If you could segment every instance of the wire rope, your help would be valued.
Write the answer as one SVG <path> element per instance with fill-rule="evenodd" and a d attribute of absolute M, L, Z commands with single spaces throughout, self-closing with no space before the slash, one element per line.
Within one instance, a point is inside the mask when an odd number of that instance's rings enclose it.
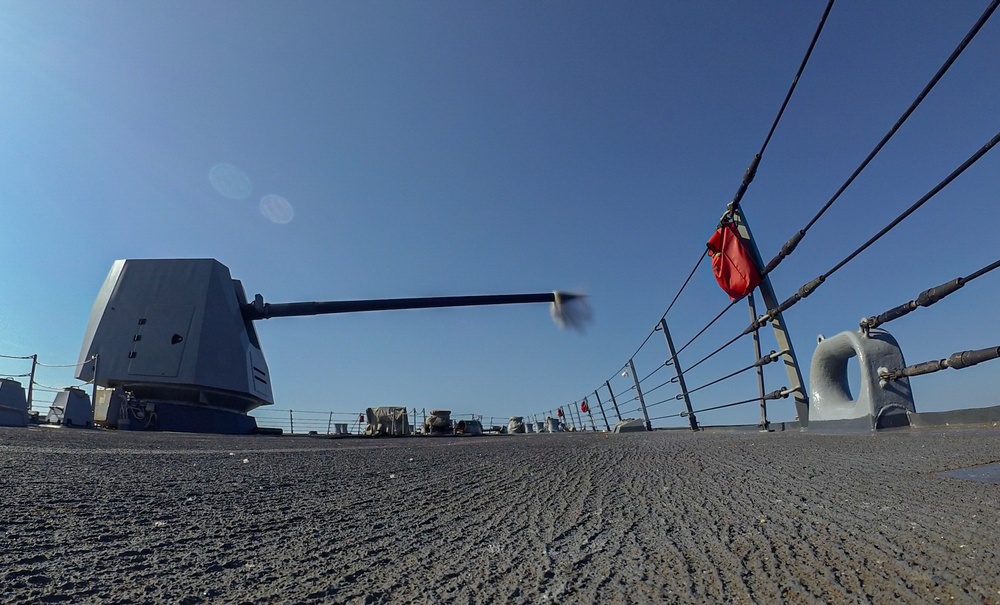
<path fill-rule="evenodd" d="M 692 389 L 687 390 L 689 394 L 699 391 L 733 377 L 755 368 L 759 365 L 755 363 L 717 379 Z"/>
<path fill-rule="evenodd" d="M 688 284 L 706 257 L 706 254 L 700 254 L 698 259 L 691 271 L 661 317 L 661 319 L 665 318 L 680 296 L 681 294 L 686 288 Z"/>
<path fill-rule="evenodd" d="M 654 392 L 659 389 L 667 385 L 672 383 L 677 382 L 676 378 L 672 378 L 664 382 L 643 392 L 647 394 Z"/>
<path fill-rule="evenodd" d="M 778 314 L 783 312 L 815 291 L 821 284 L 880 239 L 926 203 L 990 151 L 1000 140 L 1000 131 L 957 168 L 914 203 L 874 235 L 826 272 L 813 280 L 803 285 L 797 292 L 773 309 L 768 309 L 767 313 L 748 328 L 750 330 L 761 327 L 764 321 L 770 320 Z"/>
<path fill-rule="evenodd" d="M 678 400 L 676 396 L 666 399 L 665 399 L 646 405 L 647 409 L 666 403 L 676 401 Z"/>
<path fill-rule="evenodd" d="M 678 356 L 716 322 L 737 303 L 743 299 L 743 297 L 733 300 L 704 327 L 680 348 L 676 352 L 675 357 Z"/>
<path fill-rule="evenodd" d="M 809 60 L 834 4 L 834 0 L 829 0 L 811 41 L 789 88 L 778 112 L 760 149 L 747 169 L 742 182 L 728 208 L 732 211 L 738 208 L 747 189 L 754 177 L 765 150 L 771 139 L 796 88 L 800 78 Z"/>
<path fill-rule="evenodd" d="M 1000 259 L 964 277 L 960 277 L 922 292 L 914 299 L 876 316 L 862 318 L 860 325 L 861 330 L 867 334 L 872 329 L 906 315 L 920 307 L 929 307 L 958 290 L 968 283 L 1000 267 Z"/>
<path fill-rule="evenodd" d="M 721 405 L 708 407 L 692 411 L 693 414 L 722 409 L 743 405 L 764 400 L 772 400 L 786 397 L 792 391 L 781 389 L 764 395 L 763 397 L 757 396 L 753 398 Z M 685 417 L 689 415 L 687 411 L 679 413 L 681 417 Z"/>
<path fill-rule="evenodd" d="M 811 219 L 806 225 L 784 244 L 779 252 L 767 265 L 762 272 L 765 276 L 778 266 L 783 259 L 792 253 L 808 231 L 823 215 L 854 181 L 895 134 L 950 68 L 967 46 L 982 28 L 1000 4 L 1000 0 L 993 0 L 984 12 L 947 59 L 896 122 L 849 177 Z"/>
<path fill-rule="evenodd" d="M 790 86 L 761 146 L 744 175 L 743 180 L 728 207 L 730 212 L 738 207 L 756 173 L 757 168 L 767 147 L 775 132 L 786 109 L 816 45 L 834 4 L 834 0 L 829 0 L 815 31 L 805 54 L 798 68 Z M 704 255 L 700 255 L 698 260 L 688 277 L 669 305 L 660 319 L 665 317 L 679 297 L 703 260 Z M 674 358 L 713 324 L 737 301 L 733 301 L 730 305 L 678 351 Z M 655 328 L 648 335 L 630 359 L 635 357 L 648 342 L 655 331 Z"/>
<path fill-rule="evenodd" d="M 79 367 L 84 365 L 94 360 L 94 356 L 85 360 L 85 361 L 73 364 L 46 364 L 41 362 L 37 362 L 37 365 L 41 367 L 52 368 L 70 368 Z"/>
<path fill-rule="evenodd" d="M 660 364 L 652 371 L 639 381 L 640 385 L 646 381 L 646 380 L 665 368 L 670 364 L 670 359 L 665 362 Z"/>
<path fill-rule="evenodd" d="M 74 388 L 79 389 L 83 385 L 71 385 L 60 387 L 43 384 L 33 380 L 32 384 L 37 387 L 39 387 L 61 391 L 67 389 Z"/>
<path fill-rule="evenodd" d="M 730 212 L 738 207 L 750 183 L 753 179 L 760 161 L 779 123 L 802 74 L 809 60 L 834 4 L 834 0 L 829 0 L 811 41 L 779 110 L 759 151 L 751 163 L 737 192 L 728 207 Z M 734 300 L 690 340 L 677 350 L 675 357 L 683 351 L 739 301 L 744 297 Z"/>
<path fill-rule="evenodd" d="M 652 418 L 650 418 L 651 423 L 653 421 L 665 419 L 669 418 L 682 417 L 680 413 L 674 413 L 676 414 L 671 414 Z"/>
<path fill-rule="evenodd" d="M 696 367 L 707 361 L 736 342 L 749 333 L 750 332 L 745 332 L 738 335 L 698 361 L 693 364 L 684 371 L 685 373 L 691 371 Z"/>

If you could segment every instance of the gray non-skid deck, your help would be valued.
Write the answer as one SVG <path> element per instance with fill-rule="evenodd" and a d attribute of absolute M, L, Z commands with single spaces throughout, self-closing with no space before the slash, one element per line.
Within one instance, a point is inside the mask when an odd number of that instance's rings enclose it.
<path fill-rule="evenodd" d="M 0 600 L 7 602 L 196 603 L 405 602 L 797 603 L 1000 602 L 1000 514 L 1000 484 L 949 477 L 946 471 L 1000 462 L 1000 429 L 907 430 L 874 434 L 667 432 L 622 435 L 580 434 L 469 438 L 326 439 L 117 433 L 34 428 L 0 430 Z"/>

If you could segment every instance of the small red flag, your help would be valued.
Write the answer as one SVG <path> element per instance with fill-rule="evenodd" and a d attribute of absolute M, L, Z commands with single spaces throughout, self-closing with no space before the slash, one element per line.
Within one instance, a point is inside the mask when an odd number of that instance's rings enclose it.
<path fill-rule="evenodd" d="M 561 417 L 565 416 L 561 407 L 560 406 L 557 410 L 557 416 Z"/>

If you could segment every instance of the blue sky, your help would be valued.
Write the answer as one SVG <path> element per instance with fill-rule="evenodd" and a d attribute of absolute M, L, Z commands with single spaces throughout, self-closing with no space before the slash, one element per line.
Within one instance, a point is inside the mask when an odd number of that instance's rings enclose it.
<path fill-rule="evenodd" d="M 6 2 L 0 12 L 0 253 L 4 260 L 0 307 L 0 355 L 36 354 L 47 363 L 75 363 L 94 297 L 115 258 L 217 257 L 253 292 L 272 302 L 572 290 L 589 293 L 595 320 L 584 335 L 557 330 L 543 306 L 432 310 L 267 320 L 257 323 L 280 409 L 358 411 L 369 405 L 394 405 L 498 416 L 536 413 L 580 400 L 612 377 L 616 392 L 628 387 L 617 372 L 647 336 L 692 267 L 766 134 L 825 7 L 825 2 L 271 2 Z M 896 120 L 989 3 L 839 1 L 742 205 L 766 259 L 824 203 Z M 1000 52 L 1000 23 L 994 18 L 885 150 L 772 276 L 781 299 L 829 268 L 941 180 L 996 133 L 1000 114 L 996 67 Z M 923 290 L 998 260 L 1000 152 L 995 150 L 903 224 L 785 315 L 806 373 L 817 335 L 856 329 L 858 320 L 910 300 Z M 943 302 L 889 325 L 911 364 L 1000 343 L 993 303 L 1000 292 L 1000 276 L 988 274 Z M 996 363 L 913 379 L 918 410 L 996 405 Z M 705 264 L 668 317 L 675 340 L 683 344 L 727 304 Z M 743 330 L 750 317 L 741 304 L 684 352 L 687 366 Z M 745 338 L 688 376 L 691 388 L 753 362 L 751 342 Z M 696 409 L 755 396 L 756 382 L 749 374 L 693 395 Z M 643 377 L 668 356 L 658 333 L 634 358 Z M 702 415 L 704 423 L 754 422 L 758 412 L 750 406 Z M 771 420 L 792 419 L 791 400 L 771 404 Z M 768 391 L 788 383 L 780 367 L 768 367 Z M 72 384 L 68 370 L 45 370 L 47 384 Z M 23 362 L 6 361 L 0 373 L 20 373 Z M 662 404 L 655 415 L 680 410 L 678 404 Z"/>

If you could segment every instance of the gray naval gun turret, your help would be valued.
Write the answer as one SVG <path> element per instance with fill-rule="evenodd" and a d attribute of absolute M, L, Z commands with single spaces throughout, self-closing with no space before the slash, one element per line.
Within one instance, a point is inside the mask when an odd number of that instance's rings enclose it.
<path fill-rule="evenodd" d="M 525 294 L 266 304 L 259 294 L 250 302 L 240 281 L 232 278 L 228 268 L 215 259 L 148 259 L 115 261 L 95 301 L 80 354 L 77 379 L 115 390 L 103 392 L 95 403 L 97 422 L 119 429 L 249 434 L 257 431 L 255 419 L 247 412 L 274 403 L 269 372 L 253 322 L 267 318 L 387 310 L 549 302 L 557 321 L 579 319 L 566 312 L 582 300 L 579 295 L 556 292 Z"/>

